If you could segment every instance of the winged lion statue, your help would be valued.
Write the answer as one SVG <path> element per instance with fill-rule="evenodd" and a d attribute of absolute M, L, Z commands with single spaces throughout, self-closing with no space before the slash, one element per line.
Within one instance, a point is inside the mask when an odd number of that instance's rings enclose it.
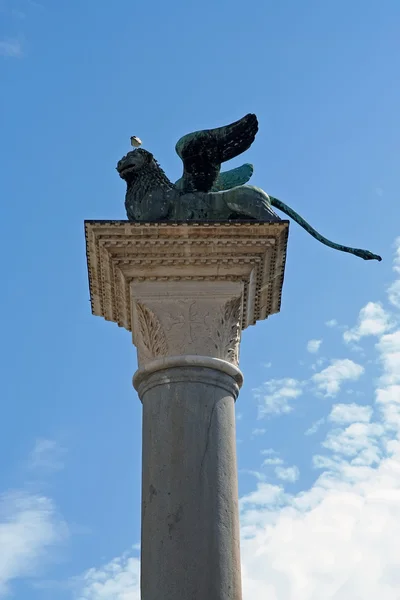
<path fill-rule="evenodd" d="M 279 221 L 280 219 L 272 208 L 276 208 L 294 220 L 312 236 L 323 244 L 339 251 L 350 253 L 365 260 L 381 260 L 380 256 L 366 250 L 349 247 L 330 241 L 318 232 L 294 210 L 282 201 L 251 185 L 246 185 L 253 173 L 253 165 L 247 164 L 221 173 L 221 165 L 245 152 L 252 145 L 258 130 L 258 121 L 256 115 L 248 114 L 239 120 L 227 126 L 190 133 L 179 140 L 176 145 L 176 151 L 183 163 L 183 176 L 176 182 L 172 184 L 151 152 L 139 147 L 142 141 L 133 135 L 131 142 L 135 149 L 127 153 L 117 164 L 117 171 L 127 186 L 125 204 L 128 220 L 138 222 L 171 221 L 223 221 L 234 220 Z"/>

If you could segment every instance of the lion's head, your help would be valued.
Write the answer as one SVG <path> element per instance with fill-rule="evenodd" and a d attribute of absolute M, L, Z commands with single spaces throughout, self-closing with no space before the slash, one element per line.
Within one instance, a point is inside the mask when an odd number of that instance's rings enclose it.
<path fill-rule="evenodd" d="M 129 152 L 121 159 L 118 161 L 116 169 L 122 179 L 124 179 L 127 183 L 131 183 L 140 173 L 145 167 L 150 165 L 153 160 L 153 155 L 149 152 L 143 149 L 138 149 Z"/>

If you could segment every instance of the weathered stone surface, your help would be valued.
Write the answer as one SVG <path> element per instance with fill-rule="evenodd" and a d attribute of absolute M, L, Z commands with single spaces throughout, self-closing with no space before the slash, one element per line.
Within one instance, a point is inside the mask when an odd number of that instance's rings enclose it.
<path fill-rule="evenodd" d="M 123 221 L 86 221 L 85 225 L 91 304 L 93 313 L 132 331 L 131 286 L 144 282 L 199 282 L 199 288 L 207 282 L 239 282 L 243 287 L 242 317 L 241 324 L 242 329 L 279 311 L 281 300 L 288 231 L 288 221 L 272 223 L 237 222 L 208 224 L 204 223 L 162 223 L 140 224 Z"/>
<path fill-rule="evenodd" d="M 142 533 L 141 546 L 141 597 L 145 600 L 241 600 L 240 556 L 234 403 L 241 383 L 241 374 L 234 366 L 212 358 L 188 357 L 179 363 L 178 359 L 161 361 L 156 361 L 154 371 L 150 366 L 136 375 L 134 381 L 143 405 Z"/>
<path fill-rule="evenodd" d="M 138 363 L 140 367 L 147 361 L 157 358 L 179 355 L 199 355 L 220 358 L 238 365 L 239 347 L 242 317 L 243 283 L 239 281 L 179 281 L 155 282 L 131 283 L 133 338 L 134 343 L 138 350 Z"/>

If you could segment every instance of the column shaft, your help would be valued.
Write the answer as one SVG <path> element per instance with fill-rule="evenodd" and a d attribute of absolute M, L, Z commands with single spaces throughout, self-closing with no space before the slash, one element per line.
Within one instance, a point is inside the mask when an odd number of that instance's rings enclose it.
<path fill-rule="evenodd" d="M 141 550 L 141 596 L 143 600 L 241 600 L 237 467 L 236 462 L 234 405 L 241 381 L 240 371 L 231 364 L 211 358 L 205 358 L 201 367 L 202 357 L 195 357 L 195 365 L 189 366 L 183 357 L 182 365 L 153 371 L 147 367 L 145 373 L 137 372 L 134 382 L 143 404 L 142 523 Z"/>

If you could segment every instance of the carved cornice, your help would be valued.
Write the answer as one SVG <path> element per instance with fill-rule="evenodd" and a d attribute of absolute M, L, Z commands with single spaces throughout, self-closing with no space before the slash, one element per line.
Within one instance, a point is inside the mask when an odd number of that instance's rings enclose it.
<path fill-rule="evenodd" d="M 85 227 L 91 304 L 93 313 L 132 331 L 132 285 L 148 282 L 198 282 L 198 289 L 202 289 L 207 282 L 235 282 L 241 285 L 240 328 L 244 328 L 280 311 L 288 232 L 288 221 L 269 223 L 241 222 L 215 223 L 136 223 L 125 221 L 85 221 Z M 158 339 L 148 341 L 148 354 L 159 356 L 166 352 L 168 337 L 163 339 L 160 332 Z M 146 324 L 153 318 L 144 310 L 137 324 L 144 338 Z M 228 309 L 226 297 L 219 310 L 233 310 L 234 306 Z M 157 330 L 157 323 L 152 321 L 151 332 Z M 145 303 L 146 310 L 152 310 Z M 232 362 L 238 361 L 232 356 Z"/>

